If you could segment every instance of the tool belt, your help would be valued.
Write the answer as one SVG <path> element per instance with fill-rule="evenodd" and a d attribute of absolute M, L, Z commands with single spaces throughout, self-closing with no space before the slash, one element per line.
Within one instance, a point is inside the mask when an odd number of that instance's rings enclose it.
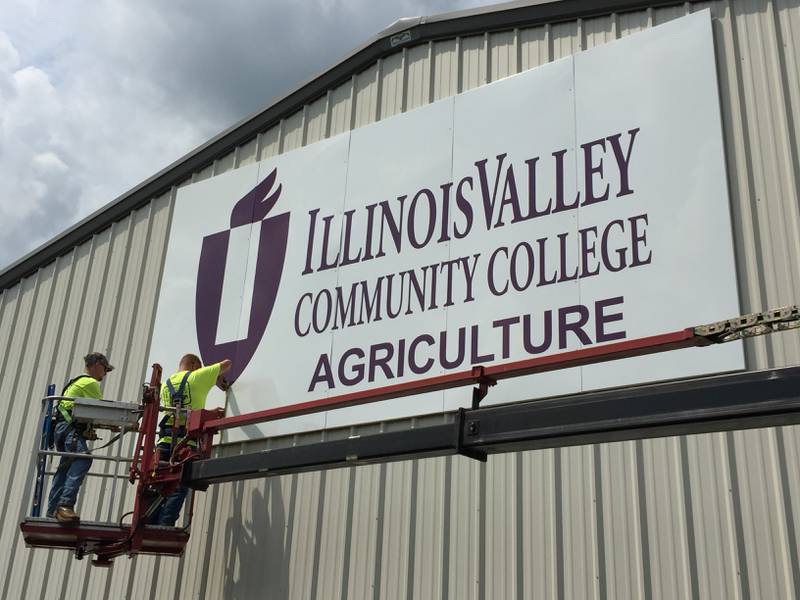
<path fill-rule="evenodd" d="M 158 441 L 159 448 L 175 448 L 179 446 L 186 448 L 197 448 L 197 442 L 193 439 L 186 440 L 187 432 L 186 424 L 180 425 L 175 429 L 171 424 L 166 424 L 161 421 L 159 428 L 159 440 L 163 440 L 168 437 L 171 441 L 167 442 Z"/>
<path fill-rule="evenodd" d="M 77 423 L 72 419 L 68 420 L 64 415 L 60 409 L 54 410 L 54 425 L 60 422 L 67 422 L 72 429 L 77 432 L 81 434 L 85 433 L 89 426 L 85 423 Z M 70 415 L 71 417 L 71 412 L 67 411 Z"/>
<path fill-rule="evenodd" d="M 173 441 L 173 445 L 185 437 L 187 431 L 185 425 L 180 425 L 176 428 L 171 424 L 166 424 L 162 418 L 159 429 L 159 438 L 162 439 L 169 436 Z"/>

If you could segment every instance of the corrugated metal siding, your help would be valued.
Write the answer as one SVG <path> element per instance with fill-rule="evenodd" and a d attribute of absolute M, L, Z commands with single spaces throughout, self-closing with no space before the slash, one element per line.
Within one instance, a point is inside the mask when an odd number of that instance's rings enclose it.
<path fill-rule="evenodd" d="M 110 399 L 134 393 L 143 378 L 169 227 L 174 189 L 0 295 L 0 408 L 5 416 L 0 429 L 0 598 L 74 598 L 156 597 L 161 598 L 793 598 L 800 594 L 800 566 L 797 534 L 800 522 L 800 428 L 790 427 L 548 450 L 492 457 L 485 466 L 458 456 L 220 485 L 197 497 L 195 523 L 186 557 L 118 559 L 111 570 L 96 569 L 60 551 L 25 550 L 16 529 L 30 502 L 29 462 L 39 398 L 49 381 L 60 383 L 80 369 L 80 357 L 89 348 L 108 351 L 118 368 L 104 385 Z M 800 162 L 798 155 L 800 100 L 800 7 L 797 0 L 728 0 L 701 4 L 689 4 L 421 44 L 388 56 L 191 177 L 197 181 L 492 81 L 706 7 L 713 13 L 742 310 L 748 312 L 800 299 Z M 747 346 L 748 365 L 759 368 L 800 363 L 800 336 L 785 334 L 751 341 Z M 80 509 L 85 518 L 104 518 L 111 483 L 106 480 L 87 483 Z M 118 493 L 113 512 L 122 514 L 132 498 Z M 229 452 L 254 450 L 258 443 L 225 449 Z"/>

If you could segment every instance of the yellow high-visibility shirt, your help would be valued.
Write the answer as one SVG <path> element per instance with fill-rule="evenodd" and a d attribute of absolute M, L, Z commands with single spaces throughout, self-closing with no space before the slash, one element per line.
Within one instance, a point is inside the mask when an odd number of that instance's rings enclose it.
<path fill-rule="evenodd" d="M 102 395 L 99 382 L 89 375 L 81 376 L 81 377 L 68 386 L 62 395 L 71 398 L 88 398 L 102 400 Z M 60 407 L 70 413 L 74 406 L 74 401 L 70 400 L 60 400 Z"/>
<path fill-rule="evenodd" d="M 205 408 L 208 393 L 213 388 L 220 373 L 220 362 L 195 370 L 189 374 L 184 390 L 184 403 L 182 407 L 197 410 Z M 161 387 L 160 393 L 161 405 L 167 407 L 173 406 L 168 386 L 164 383 Z M 180 371 L 170 376 L 169 380 L 177 392 L 187 371 Z M 168 436 L 160 438 L 159 443 L 170 443 L 172 439 Z M 169 415 L 165 424 L 172 425 L 174 421 L 174 415 Z M 185 418 L 179 419 L 179 425 L 185 425 Z"/>

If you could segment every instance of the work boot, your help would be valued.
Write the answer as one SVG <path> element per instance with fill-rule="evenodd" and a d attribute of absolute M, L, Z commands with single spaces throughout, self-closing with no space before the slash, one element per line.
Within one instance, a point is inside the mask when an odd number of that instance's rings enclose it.
<path fill-rule="evenodd" d="M 78 515 L 77 515 L 71 507 L 61 506 L 56 511 L 56 520 L 62 523 L 77 523 L 80 519 Z"/>

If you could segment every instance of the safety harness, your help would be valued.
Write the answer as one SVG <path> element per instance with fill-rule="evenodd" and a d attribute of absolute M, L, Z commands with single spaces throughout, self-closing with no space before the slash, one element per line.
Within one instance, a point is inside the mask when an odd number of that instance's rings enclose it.
<path fill-rule="evenodd" d="M 56 409 L 52 414 L 50 428 L 49 426 L 46 442 L 48 448 L 51 449 L 55 447 L 55 427 L 57 422 L 61 420 L 65 421 L 70 428 L 80 433 L 86 432 L 86 424 L 75 424 L 72 417 L 71 411 L 65 408 L 59 399 Z M 63 397 L 71 386 L 78 381 L 86 377 L 92 377 L 87 374 L 81 374 L 68 381 L 62 390 L 61 395 Z"/>
<path fill-rule="evenodd" d="M 166 384 L 169 394 L 168 406 L 172 408 L 184 408 L 191 403 L 191 399 L 187 391 L 188 376 L 192 373 L 188 370 L 184 375 L 177 389 L 174 386 L 170 378 L 167 379 Z M 176 442 L 175 437 L 185 437 L 186 433 L 186 424 L 178 424 L 177 429 L 175 421 L 176 417 L 175 413 L 167 413 L 161 420 L 159 424 L 161 438 L 171 437 L 173 446 Z M 173 422 L 171 425 L 167 421 L 173 416 Z"/>
<path fill-rule="evenodd" d="M 71 411 L 66 409 L 59 400 L 57 410 L 61 418 L 73 427 L 77 429 L 77 427 L 73 422 Z M 64 396 L 69 388 L 78 381 L 84 378 L 88 378 L 93 379 L 89 374 L 81 374 L 69 380 L 62 390 L 61 395 Z M 56 416 L 56 420 L 58 420 L 58 416 Z"/>

